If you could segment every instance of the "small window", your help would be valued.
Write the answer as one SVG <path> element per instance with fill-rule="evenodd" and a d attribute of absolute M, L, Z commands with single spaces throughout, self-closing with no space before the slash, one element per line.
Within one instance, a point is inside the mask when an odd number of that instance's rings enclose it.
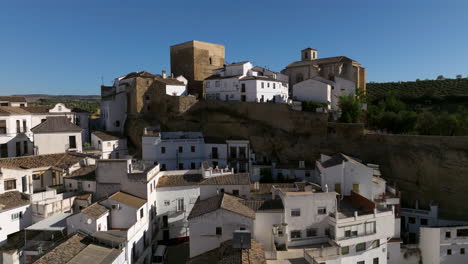
<path fill-rule="evenodd" d="M 364 242 L 362 243 L 360 243 L 356 245 L 356 250 L 357 252 L 364 251 L 366 248 L 366 243 Z"/>
<path fill-rule="evenodd" d="M 468 229 L 457 229 L 457 237 L 468 237 Z"/>
<path fill-rule="evenodd" d="M 346 230 L 345 233 L 345 237 L 351 237 L 351 230 Z"/>
<path fill-rule="evenodd" d="M 349 254 L 349 246 L 344 246 L 346 247 L 341 247 L 341 255 L 345 255 Z"/>
<path fill-rule="evenodd" d="M 273 89 L 276 89 L 276 83 L 273 83 Z"/>
<path fill-rule="evenodd" d="M 222 234 L 222 227 L 216 227 L 216 235 L 221 236 Z"/>
<path fill-rule="evenodd" d="M 447 249 L 447 255 L 452 255 L 452 250 L 451 249 Z"/>
<path fill-rule="evenodd" d="M 310 228 L 306 230 L 306 236 L 309 237 L 313 237 L 317 236 L 317 229 L 315 228 Z"/>
<path fill-rule="evenodd" d="M 115 125 L 116 127 L 120 127 L 120 121 L 116 120 L 118 121 L 115 121 Z"/>
<path fill-rule="evenodd" d="M 193 162 L 191 162 L 191 169 L 195 169 L 196 167 L 195 163 Z"/>
<path fill-rule="evenodd" d="M 161 152 L 162 154 L 166 153 L 166 148 L 165 147 L 161 147 Z"/>
<path fill-rule="evenodd" d="M 140 218 L 143 218 L 144 214 L 143 208 L 141 209 L 140 210 Z"/>
<path fill-rule="evenodd" d="M 317 212 L 319 215 L 323 215 L 326 214 L 326 207 L 319 207 L 317 211 Z"/>
<path fill-rule="evenodd" d="M 427 226 L 428 224 L 428 219 L 422 218 L 420 220 L 420 224 L 423 226 Z"/>
<path fill-rule="evenodd" d="M 358 261 L 357 264 L 365 264 L 365 261 Z"/>
<path fill-rule="evenodd" d="M 267 83 L 267 87 L 269 88 L 270 87 L 270 83 L 268 81 Z"/>
<path fill-rule="evenodd" d="M 379 258 L 374 258 L 373 260 L 373 264 L 379 264 Z"/>
<path fill-rule="evenodd" d="M 261 82 L 261 88 L 264 88 L 264 82 Z"/>
<path fill-rule="evenodd" d="M 178 147 L 178 152 L 181 153 L 183 152 L 183 147 L 181 146 Z"/>
<path fill-rule="evenodd" d="M 212 58 L 210 56 L 209 61 L 210 66 L 212 63 Z"/>
<path fill-rule="evenodd" d="M 4 189 L 7 190 L 11 190 L 16 189 L 16 180 L 5 180 L 4 183 Z"/>
<path fill-rule="evenodd" d="M 160 170 L 163 171 L 167 170 L 166 169 L 166 164 L 161 164 Z"/>
<path fill-rule="evenodd" d="M 371 247 L 373 248 L 377 248 L 380 247 L 380 240 L 374 240 L 372 243 Z"/>
<path fill-rule="evenodd" d="M 445 235 L 446 238 L 451 238 L 451 232 L 446 232 Z"/>
<path fill-rule="evenodd" d="M 239 190 L 233 190 L 232 194 L 236 196 L 239 196 Z"/>
<path fill-rule="evenodd" d="M 460 248 L 460 254 L 463 255 L 465 254 L 465 248 Z"/>
<path fill-rule="evenodd" d="M 196 150 L 195 146 L 191 146 L 191 152 L 195 152 Z"/>
<path fill-rule="evenodd" d="M 301 209 L 291 209 L 291 216 L 294 217 L 299 217 L 301 215 L 300 210 Z"/>
<path fill-rule="evenodd" d="M 170 204 L 170 200 L 164 200 L 164 206 L 169 206 Z"/>
<path fill-rule="evenodd" d="M 292 231 L 291 232 L 291 239 L 300 239 L 301 237 L 301 231 L 299 230 L 294 230 Z"/>
<path fill-rule="evenodd" d="M 183 163 L 179 163 L 178 166 L 179 170 L 183 170 L 184 168 L 184 164 Z"/>

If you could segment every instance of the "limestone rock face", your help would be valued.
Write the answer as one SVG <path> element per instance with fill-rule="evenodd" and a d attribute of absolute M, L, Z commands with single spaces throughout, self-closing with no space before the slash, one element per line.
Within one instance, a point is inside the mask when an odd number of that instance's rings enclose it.
<path fill-rule="evenodd" d="M 341 152 L 358 157 L 368 163 L 380 164 L 383 177 L 391 184 L 395 183 L 403 194 L 403 206 L 414 205 L 414 200 L 419 200 L 420 205 L 428 205 L 431 201 L 439 204 L 440 217 L 464 220 L 468 220 L 468 158 L 468 137 L 450 137 L 378 134 L 365 133 L 362 124 L 344 124 L 328 123 L 328 117 L 324 114 L 292 111 L 287 105 L 279 104 L 228 102 L 212 102 L 201 101 L 191 104 L 179 112 L 169 111 L 132 119 L 127 121 L 127 129 L 131 142 L 137 147 L 141 145 L 141 135 L 145 126 L 159 124 L 164 131 L 200 131 L 209 136 L 239 136 L 249 138 L 255 153 L 272 155 L 282 161 L 293 160 L 316 160 L 321 153 L 330 154 Z M 158 109 L 166 109 L 163 101 Z"/>

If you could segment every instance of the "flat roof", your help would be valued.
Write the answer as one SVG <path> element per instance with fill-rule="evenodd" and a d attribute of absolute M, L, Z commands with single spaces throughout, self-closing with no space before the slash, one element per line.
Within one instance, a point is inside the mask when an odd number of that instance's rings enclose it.
<path fill-rule="evenodd" d="M 117 249 L 103 247 L 98 245 L 90 244 L 67 263 L 70 264 L 94 263 L 99 264 L 112 264 L 117 257 L 123 252 Z"/>
<path fill-rule="evenodd" d="M 59 213 L 57 214 L 49 217 L 41 221 L 26 228 L 26 230 L 33 230 L 52 231 L 61 231 L 65 230 L 67 226 L 66 219 L 68 217 L 72 215 L 72 213 Z"/>

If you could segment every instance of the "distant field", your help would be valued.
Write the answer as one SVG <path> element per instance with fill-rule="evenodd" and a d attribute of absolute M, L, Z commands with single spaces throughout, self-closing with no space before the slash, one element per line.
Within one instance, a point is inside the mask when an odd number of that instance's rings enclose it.
<path fill-rule="evenodd" d="M 380 99 L 391 95 L 403 99 L 414 99 L 424 97 L 464 97 L 468 98 L 468 79 L 448 79 L 444 80 L 425 80 L 409 82 L 400 82 L 378 83 L 367 83 L 367 91 L 368 99 L 373 100 Z"/>

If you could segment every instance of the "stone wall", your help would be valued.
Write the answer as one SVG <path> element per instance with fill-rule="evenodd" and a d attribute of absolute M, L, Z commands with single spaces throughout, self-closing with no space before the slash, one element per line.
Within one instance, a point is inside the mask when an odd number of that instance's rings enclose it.
<path fill-rule="evenodd" d="M 326 114 L 293 111 L 287 105 L 279 104 L 199 101 L 185 106 L 185 111 L 171 111 L 180 107 L 171 106 L 174 102 L 170 103 L 160 102 L 158 111 L 147 117 L 127 120 L 127 129 L 131 142 L 138 147 L 141 143 L 141 137 L 144 126 L 159 124 L 164 131 L 201 131 L 208 136 L 241 136 L 249 139 L 256 153 L 275 156 L 281 163 L 290 160 L 306 160 L 313 161 L 319 158 L 320 153 L 331 154 L 342 152 L 359 158 L 369 163 L 381 164 L 382 174 L 390 184 L 395 183 L 402 192 L 403 204 L 412 204 L 417 198 L 421 205 L 434 201 L 440 205 L 440 215 L 444 218 L 460 220 L 468 220 L 468 205 L 465 201 L 467 197 L 468 183 L 464 178 L 468 176 L 468 137 L 448 137 L 376 134 L 365 133 L 363 124 L 344 124 L 328 123 Z"/>

